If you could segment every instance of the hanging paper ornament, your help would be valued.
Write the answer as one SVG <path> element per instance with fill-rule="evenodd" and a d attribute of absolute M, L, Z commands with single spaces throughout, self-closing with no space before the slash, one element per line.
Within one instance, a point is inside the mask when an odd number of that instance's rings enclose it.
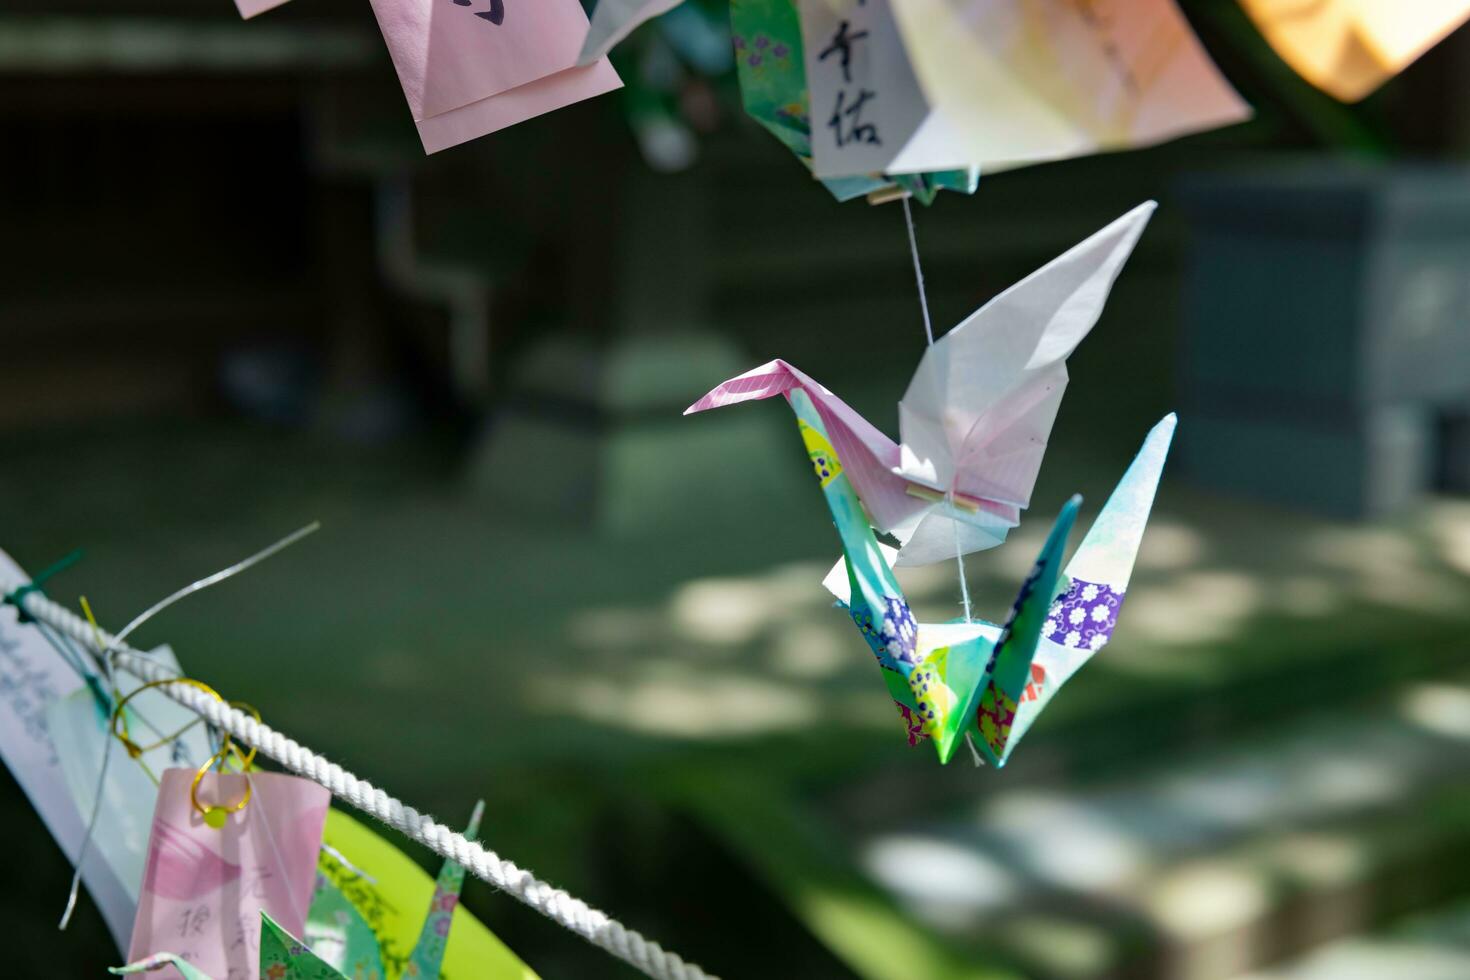
<path fill-rule="evenodd" d="M 1343 102 L 1355 102 L 1367 96 L 1470 18 L 1470 0 L 1314 0 L 1308 4 L 1297 0 L 1240 0 L 1243 7 L 1279 56 L 1306 80 Z"/>

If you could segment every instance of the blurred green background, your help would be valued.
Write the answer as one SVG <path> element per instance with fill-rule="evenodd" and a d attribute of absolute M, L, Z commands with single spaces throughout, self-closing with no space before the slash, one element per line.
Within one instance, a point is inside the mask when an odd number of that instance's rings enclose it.
<path fill-rule="evenodd" d="M 1055 507 L 1080 490 L 1094 513 L 1153 420 L 1178 407 L 1179 437 L 1115 642 L 1057 699 L 1005 771 L 937 766 L 927 749 L 909 750 L 865 650 L 819 584 L 838 547 L 785 410 L 761 403 L 685 420 L 681 409 L 716 382 L 778 355 L 811 372 L 888 432 L 924 340 L 899 206 L 838 205 L 739 110 L 729 76 L 691 68 L 653 24 L 619 55 L 630 89 L 424 159 L 367 4 L 304 0 L 245 24 L 226 2 L 0 0 L 0 392 L 0 545 L 33 572 L 80 545 L 87 557 L 50 588 L 59 601 L 86 594 L 105 625 L 315 519 L 323 531 L 253 572 L 183 603 L 143 629 L 138 644 L 172 643 L 188 673 L 260 708 L 267 721 L 411 803 L 455 823 L 483 796 L 487 844 L 722 976 L 1305 979 L 1470 977 L 1470 462 L 1465 419 L 1470 410 L 1470 172 L 1470 34 L 1457 33 L 1363 105 L 1345 108 L 1297 81 L 1225 0 L 1183 4 L 1214 57 L 1258 113 L 1251 123 L 1155 148 L 985 176 L 972 199 L 948 194 L 915 218 L 939 329 L 1145 198 L 1162 204 L 1094 332 L 1071 359 L 1072 382 L 1029 516 L 1007 545 L 967 561 L 979 615 L 1001 617 Z M 98 976 L 118 960 L 93 909 L 56 934 L 70 869 L 8 775 L 0 786 L 11 976 Z M 545 977 L 614 977 L 632 973 L 474 880 L 465 902 Z M 938 565 L 902 577 L 922 619 L 958 615 L 954 568 Z"/>

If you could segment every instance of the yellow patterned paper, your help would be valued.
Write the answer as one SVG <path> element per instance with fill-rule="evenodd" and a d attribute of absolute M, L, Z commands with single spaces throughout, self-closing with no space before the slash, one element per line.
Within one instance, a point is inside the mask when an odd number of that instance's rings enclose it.
<path fill-rule="evenodd" d="M 835 451 L 824 435 L 798 418 L 798 424 L 803 441 L 806 447 L 816 475 L 824 489 L 842 473 L 842 465 Z"/>

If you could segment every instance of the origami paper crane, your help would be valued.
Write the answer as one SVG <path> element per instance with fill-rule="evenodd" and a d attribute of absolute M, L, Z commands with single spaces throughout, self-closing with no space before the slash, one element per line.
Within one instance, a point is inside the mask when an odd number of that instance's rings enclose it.
<path fill-rule="evenodd" d="M 1073 674 L 1106 644 L 1114 631 L 1175 425 L 1172 413 L 1156 425 L 1067 567 L 1061 570 L 1064 547 L 1082 499 L 1074 496 L 1061 511 L 1003 626 L 985 622 L 918 624 L 878 544 L 840 454 L 829 437 L 822 414 L 804 387 L 789 390 L 788 399 L 843 545 L 848 580 L 845 605 L 878 661 L 890 693 L 900 710 L 912 745 L 925 738 L 933 740 L 941 762 L 947 762 L 966 733 L 978 735 L 979 751 L 995 766 L 1003 766 L 1038 714 Z"/>
<path fill-rule="evenodd" d="M 1028 504 L 1068 378 L 1064 361 L 1095 324 L 1111 287 L 1156 207 L 1151 202 L 1139 206 L 990 301 L 926 350 L 899 406 L 901 441 L 895 443 L 814 379 L 779 359 L 722 383 L 686 410 L 686 414 L 745 401 L 802 391 L 813 401 L 873 526 L 899 540 L 898 565 L 927 564 L 1000 544 Z"/>
<path fill-rule="evenodd" d="M 1281 58 L 1312 84 L 1342 101 L 1353 102 L 1365 97 L 1470 18 L 1470 0 L 1250 0 L 1240 0 L 1243 7 Z"/>

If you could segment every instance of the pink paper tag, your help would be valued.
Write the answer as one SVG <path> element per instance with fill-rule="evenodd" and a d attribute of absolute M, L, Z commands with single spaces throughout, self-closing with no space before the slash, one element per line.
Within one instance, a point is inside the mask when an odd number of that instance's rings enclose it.
<path fill-rule="evenodd" d="M 244 810 L 230 815 L 221 830 L 209 827 L 190 801 L 191 769 L 169 769 L 163 773 L 155 810 L 143 882 L 128 957 L 131 963 L 157 952 L 173 952 L 217 980 L 257 980 L 260 915 L 262 909 L 294 935 L 302 934 L 313 888 L 317 861 L 330 795 L 324 787 L 290 775 L 258 772 L 246 775 L 207 773 L 197 791 L 200 804 L 231 806 L 245 795 L 247 777 L 254 792 Z"/>
<path fill-rule="evenodd" d="M 235 0 L 237 8 L 242 19 L 249 19 L 284 4 L 288 0 Z"/>
<path fill-rule="evenodd" d="M 577 58 L 589 24 L 579 0 L 370 0 L 427 152 L 435 151 L 592 96 L 618 88 L 622 84 L 606 60 L 579 69 Z"/>

